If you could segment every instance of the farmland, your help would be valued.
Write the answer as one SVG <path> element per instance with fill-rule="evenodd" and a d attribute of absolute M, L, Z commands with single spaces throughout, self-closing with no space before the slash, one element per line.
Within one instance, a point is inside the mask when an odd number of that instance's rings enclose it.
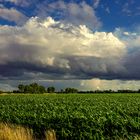
<path fill-rule="evenodd" d="M 69 139 L 80 140 L 85 139 L 90 140 L 97 139 L 101 140 L 106 139 L 104 140 L 111 139 L 133 139 L 140 138 L 140 94 L 79 94 L 70 94 L 66 95 L 51 94 L 49 95 L 6 95 L 0 96 L 0 122 L 4 122 L 8 123 L 17 124 L 28 127 L 33 129 L 34 135 L 41 138 L 45 130 L 54 130 L 56 133 L 57 139 L 63 140 L 64 139 Z"/>

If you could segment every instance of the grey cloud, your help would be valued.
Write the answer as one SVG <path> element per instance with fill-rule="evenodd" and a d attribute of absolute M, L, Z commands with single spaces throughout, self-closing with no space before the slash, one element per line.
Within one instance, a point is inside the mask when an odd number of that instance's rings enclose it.
<path fill-rule="evenodd" d="M 132 79 L 139 80 L 140 78 L 140 48 L 138 50 L 136 47 L 136 50 L 132 52 L 129 53 L 125 59 L 126 63 L 125 61 L 125 66 L 127 70 L 128 79 Z M 140 45 L 138 46 L 140 47 Z"/>
<path fill-rule="evenodd" d="M 140 40 L 139 27 L 137 27 L 135 31 L 132 32 L 128 30 L 127 32 L 126 29 L 116 28 L 118 29 L 116 29 L 114 34 L 120 38 L 122 38 L 122 39 L 124 43 L 127 47 L 127 54 L 124 58 L 123 60 L 124 66 L 126 70 L 126 73 L 124 73 L 124 77 L 127 77 L 127 79 L 132 79 L 139 80 L 140 78 L 140 73 L 139 75 L 140 67 Z"/>

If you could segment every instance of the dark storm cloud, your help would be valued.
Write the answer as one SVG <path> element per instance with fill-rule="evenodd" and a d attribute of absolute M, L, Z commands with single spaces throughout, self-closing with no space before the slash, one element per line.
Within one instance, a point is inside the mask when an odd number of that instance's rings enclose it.
<path fill-rule="evenodd" d="M 111 63 L 107 60 L 104 59 L 104 60 L 98 58 L 92 57 L 85 57 L 71 56 L 67 58 L 62 58 L 69 61 L 69 63 L 70 69 L 64 68 L 57 66 L 57 62 L 59 63 L 57 60 L 55 61 L 53 66 L 45 65 L 47 66 L 41 66 L 41 65 L 18 61 L 17 59 L 17 62 L 9 62 L 5 64 L 1 64 L 0 67 L 0 72 L 2 77 L 7 77 L 10 79 L 19 79 L 24 77 L 24 79 L 29 79 L 38 78 L 42 79 L 43 77 L 41 76 L 43 76 L 49 79 L 58 79 L 56 80 L 63 79 L 92 79 L 93 77 L 96 78 L 96 77 L 104 79 L 111 79 L 118 78 L 121 76 L 118 71 L 117 73 L 109 65 L 113 65 L 112 61 Z M 106 64 L 106 68 L 104 67 Z M 41 73 L 38 75 L 36 74 Z"/>
<path fill-rule="evenodd" d="M 127 78 L 130 79 L 140 80 L 140 49 L 137 49 L 136 47 L 136 51 L 129 53 L 125 59 L 125 65 L 127 72 Z"/>

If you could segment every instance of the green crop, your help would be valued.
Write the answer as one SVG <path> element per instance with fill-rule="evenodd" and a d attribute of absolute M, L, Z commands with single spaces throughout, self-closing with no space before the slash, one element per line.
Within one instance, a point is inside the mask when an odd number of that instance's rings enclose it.
<path fill-rule="evenodd" d="M 140 138 L 140 94 L 94 94 L 90 95 L 78 94 L 61 95 L 55 94 L 57 95 L 10 95 L 0 96 L 0 122 L 12 123 L 27 126 L 33 129 L 35 135 L 39 137 L 43 136 L 43 132 L 47 129 L 49 130 L 52 129 L 56 131 L 57 139 L 62 140 L 67 140 L 65 139 L 72 140 L 105 140 L 109 139 L 113 140 L 126 139 L 130 139 Z"/>

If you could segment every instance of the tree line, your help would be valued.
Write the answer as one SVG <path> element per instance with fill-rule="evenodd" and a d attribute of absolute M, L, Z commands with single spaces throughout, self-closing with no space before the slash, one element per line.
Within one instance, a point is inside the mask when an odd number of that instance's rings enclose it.
<path fill-rule="evenodd" d="M 140 93 L 140 89 L 138 90 L 115 90 L 117 91 L 113 90 L 95 90 L 85 91 L 81 91 L 75 88 L 69 87 L 68 87 L 64 89 L 58 90 L 60 91 L 56 90 L 57 89 L 53 86 L 52 86 L 45 88 L 44 86 L 40 85 L 37 83 L 32 83 L 27 85 L 21 84 L 18 85 L 18 89 L 11 92 L 16 93 L 25 93 L 25 94 L 29 93 L 34 94 L 49 93 L 59 93 L 57 94 L 61 93 L 65 94 L 72 93 L 82 93 L 86 94 L 99 93 Z M 4 93 L 4 92 L 0 90 L 0 94 L 3 93 Z"/>
<path fill-rule="evenodd" d="M 18 86 L 18 90 L 14 90 L 13 93 L 30 93 L 34 94 L 45 93 L 78 93 L 78 90 L 74 88 L 68 88 L 59 90 L 61 91 L 56 91 L 55 87 L 51 86 L 47 88 L 46 88 L 43 86 L 36 83 L 32 83 L 28 85 L 19 84 Z"/>

